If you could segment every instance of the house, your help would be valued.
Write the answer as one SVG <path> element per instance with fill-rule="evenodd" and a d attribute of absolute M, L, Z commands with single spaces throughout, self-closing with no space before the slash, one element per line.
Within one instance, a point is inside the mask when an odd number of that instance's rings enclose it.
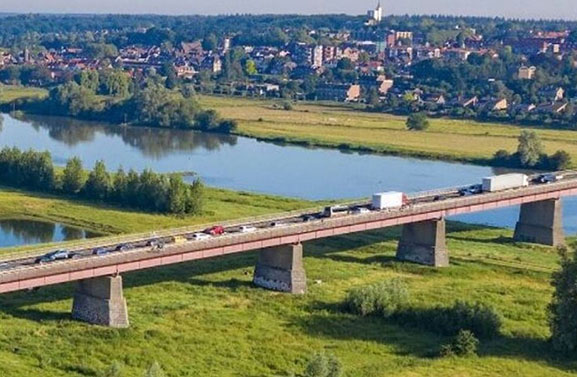
<path fill-rule="evenodd" d="M 565 92 L 564 88 L 558 87 L 550 87 L 542 89 L 538 92 L 538 96 L 546 98 L 549 101 L 556 102 L 560 101 L 564 98 Z"/>
<path fill-rule="evenodd" d="M 361 76 L 359 81 L 359 85 L 365 89 L 371 89 L 375 88 L 380 95 L 384 95 L 388 93 L 390 89 L 394 86 L 394 80 L 390 79 L 386 79 L 385 75 L 374 76 L 368 75 L 366 76 Z"/>
<path fill-rule="evenodd" d="M 469 107 L 473 107 L 477 105 L 478 101 L 479 101 L 477 96 L 473 96 L 475 97 L 467 98 L 459 100 L 459 105 L 466 108 Z"/>
<path fill-rule="evenodd" d="M 531 80 L 534 78 L 536 71 L 536 67 L 534 66 L 526 67 L 528 66 L 521 66 L 518 71 L 518 79 L 523 80 L 523 79 L 527 80 Z"/>
<path fill-rule="evenodd" d="M 508 109 L 509 105 L 507 99 L 503 98 L 504 99 L 492 99 L 483 101 L 478 103 L 478 106 L 483 109 L 485 109 L 489 111 L 503 111 Z"/>
<path fill-rule="evenodd" d="M 565 102 L 554 102 L 554 103 L 539 105 L 536 110 L 539 113 L 554 113 L 558 114 L 564 112 L 567 108 L 569 103 Z"/>
<path fill-rule="evenodd" d="M 512 111 L 515 113 L 527 113 L 531 112 L 536 109 L 536 105 L 532 104 L 528 104 L 522 103 L 521 104 L 517 104 L 512 107 Z"/>
<path fill-rule="evenodd" d="M 317 87 L 316 92 L 316 98 L 319 100 L 332 100 L 340 102 L 353 102 L 358 100 L 361 94 L 361 86 L 357 84 L 325 84 Z"/>
<path fill-rule="evenodd" d="M 428 94 L 421 97 L 421 101 L 424 103 L 432 104 L 440 106 L 444 106 L 447 102 L 443 94 Z"/>

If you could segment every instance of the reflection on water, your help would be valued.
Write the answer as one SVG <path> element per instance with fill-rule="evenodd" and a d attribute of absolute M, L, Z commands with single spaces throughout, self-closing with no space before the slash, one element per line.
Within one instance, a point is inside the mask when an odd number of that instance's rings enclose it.
<path fill-rule="evenodd" d="M 73 147 L 83 143 L 94 142 L 96 135 L 101 134 L 110 137 L 120 137 L 125 144 L 138 149 L 146 156 L 156 159 L 160 159 L 174 151 L 190 151 L 200 148 L 210 151 L 218 150 L 223 145 L 235 146 L 237 140 L 237 136 L 191 132 L 187 130 L 179 130 L 123 126 L 76 120 L 71 118 L 57 117 L 47 117 L 21 114 L 17 119 L 28 124 L 37 130 L 44 129 L 48 131 L 49 137 L 66 145 Z"/>
<path fill-rule="evenodd" d="M 6 220 L 0 220 L 0 247 L 10 247 L 23 245 L 82 239 L 98 237 L 100 235 L 80 228 L 72 227 L 60 224 L 26 219 L 8 219 Z"/>
<path fill-rule="evenodd" d="M 346 199 L 368 197 L 374 192 L 393 191 L 413 192 L 480 182 L 482 177 L 507 172 L 507 170 L 481 166 L 352 152 L 267 143 L 244 137 L 155 128 L 117 126 L 55 117 L 24 116 L 21 121 L 5 114 L 4 124 L 0 131 L 0 146 L 16 146 L 22 149 L 49 150 L 56 163 L 62 165 L 73 156 L 79 156 L 86 167 L 92 167 L 97 160 L 104 160 L 110 171 L 119 168 L 142 170 L 148 168 L 158 172 L 195 172 L 209 185 L 231 189 L 256 192 L 314 200 L 325 199 Z M 518 215 L 518 207 L 458 217 L 467 221 L 512 227 Z M 571 233 L 577 233 L 577 197 L 564 200 L 564 217 L 566 229 Z"/>

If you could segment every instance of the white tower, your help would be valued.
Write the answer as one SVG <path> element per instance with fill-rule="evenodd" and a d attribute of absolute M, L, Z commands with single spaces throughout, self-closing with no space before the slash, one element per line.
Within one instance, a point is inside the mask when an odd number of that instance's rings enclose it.
<path fill-rule="evenodd" d="M 370 10 L 368 11 L 369 23 L 373 23 L 374 24 L 379 23 L 382 21 L 383 13 L 383 8 L 382 8 L 380 0 L 379 1 L 377 5 L 377 6 L 374 10 Z"/>

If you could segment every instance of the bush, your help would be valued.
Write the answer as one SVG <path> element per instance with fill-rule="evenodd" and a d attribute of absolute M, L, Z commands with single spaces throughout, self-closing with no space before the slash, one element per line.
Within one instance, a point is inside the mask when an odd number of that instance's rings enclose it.
<path fill-rule="evenodd" d="M 340 362 L 334 355 L 330 354 L 320 353 L 316 353 L 309 361 L 305 369 L 304 376 L 307 377 L 340 377 L 342 374 L 342 367 Z"/>
<path fill-rule="evenodd" d="M 287 101 L 288 102 L 284 102 L 282 105 L 283 110 L 288 111 L 289 111 L 293 110 L 293 106 L 292 103 L 291 103 Z"/>
<path fill-rule="evenodd" d="M 430 126 L 429 121 L 425 113 L 421 112 L 417 113 L 414 113 L 410 115 L 409 116 L 406 123 L 406 127 L 410 130 L 422 131 L 427 129 Z"/>
<path fill-rule="evenodd" d="M 471 331 L 465 330 L 460 330 L 457 335 L 450 344 L 444 345 L 441 348 L 440 354 L 442 357 L 459 356 L 469 356 L 476 355 L 479 341 Z"/>
<path fill-rule="evenodd" d="M 346 308 L 351 312 L 365 316 L 368 315 L 378 314 L 386 317 L 390 316 L 406 304 L 408 300 L 408 291 L 404 282 L 398 279 L 395 279 L 363 287 L 356 288 L 348 292 L 345 302 Z"/>
<path fill-rule="evenodd" d="M 552 169 L 555 170 L 565 170 L 569 168 L 571 164 L 571 155 L 567 152 L 563 150 L 559 150 L 554 154 L 549 157 L 549 163 Z"/>
<path fill-rule="evenodd" d="M 452 307 L 440 307 L 429 309 L 410 309 L 396 313 L 394 317 L 398 322 L 422 328 L 443 335 L 455 335 L 461 330 L 468 330 L 475 334 L 478 338 L 491 338 L 499 334 L 502 323 L 500 316 L 490 307 L 486 305 L 478 303 L 473 304 L 457 301 Z"/>

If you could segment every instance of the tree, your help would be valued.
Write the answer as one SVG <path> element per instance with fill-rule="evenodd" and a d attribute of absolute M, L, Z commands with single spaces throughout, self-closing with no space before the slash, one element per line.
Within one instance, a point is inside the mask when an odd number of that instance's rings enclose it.
<path fill-rule="evenodd" d="M 539 162 L 540 158 L 543 153 L 543 147 L 540 139 L 535 131 L 531 131 L 523 130 L 520 135 L 518 139 L 519 143 L 517 150 L 521 164 L 526 167 L 534 167 Z"/>
<path fill-rule="evenodd" d="M 183 182 L 181 175 L 174 174 L 170 176 L 169 180 L 168 201 L 168 209 L 170 213 L 179 214 L 184 214 L 186 211 L 186 202 L 188 186 Z"/>
<path fill-rule="evenodd" d="M 334 355 L 330 354 L 320 353 L 316 353 L 309 361 L 305 369 L 304 376 L 307 377 L 340 377 L 342 374 L 342 367 L 340 362 Z"/>
<path fill-rule="evenodd" d="M 81 160 L 77 157 L 68 160 L 65 168 L 63 172 L 62 183 L 64 192 L 72 194 L 78 193 L 83 187 L 85 182 L 85 178 Z"/>
<path fill-rule="evenodd" d="M 406 125 L 407 129 L 412 130 L 421 131 L 425 130 L 430 126 L 429 121 L 425 113 L 421 112 L 417 113 L 410 114 L 406 122 Z"/>
<path fill-rule="evenodd" d="M 202 42 L 202 48 L 207 51 L 216 51 L 216 50 L 218 46 L 218 41 L 216 36 L 212 33 L 211 33 L 205 37 Z"/>
<path fill-rule="evenodd" d="M 551 332 L 552 345 L 557 351 L 574 356 L 577 349 L 577 310 L 577 252 L 570 257 L 566 249 L 561 249 L 561 268 L 553 274 L 552 280 L 552 284 L 554 291 L 552 300 L 548 307 L 549 321 Z"/>
<path fill-rule="evenodd" d="M 86 182 L 83 192 L 88 198 L 102 200 L 108 197 L 111 191 L 111 178 L 109 174 L 103 161 L 97 161 L 94 168 L 90 173 Z"/>
<path fill-rule="evenodd" d="M 186 200 L 186 213 L 191 214 L 197 215 L 202 213 L 203 208 L 204 204 L 204 186 L 200 180 L 196 179 L 188 190 Z"/>
<path fill-rule="evenodd" d="M 548 158 L 552 169 L 557 170 L 565 170 L 569 168 L 571 164 L 572 158 L 571 160 L 571 155 L 567 152 L 563 150 L 560 150 Z"/>
<path fill-rule="evenodd" d="M 245 73 L 248 75 L 256 75 L 258 72 L 256 65 L 256 64 L 252 59 L 251 61 L 250 59 L 245 62 Z"/>

